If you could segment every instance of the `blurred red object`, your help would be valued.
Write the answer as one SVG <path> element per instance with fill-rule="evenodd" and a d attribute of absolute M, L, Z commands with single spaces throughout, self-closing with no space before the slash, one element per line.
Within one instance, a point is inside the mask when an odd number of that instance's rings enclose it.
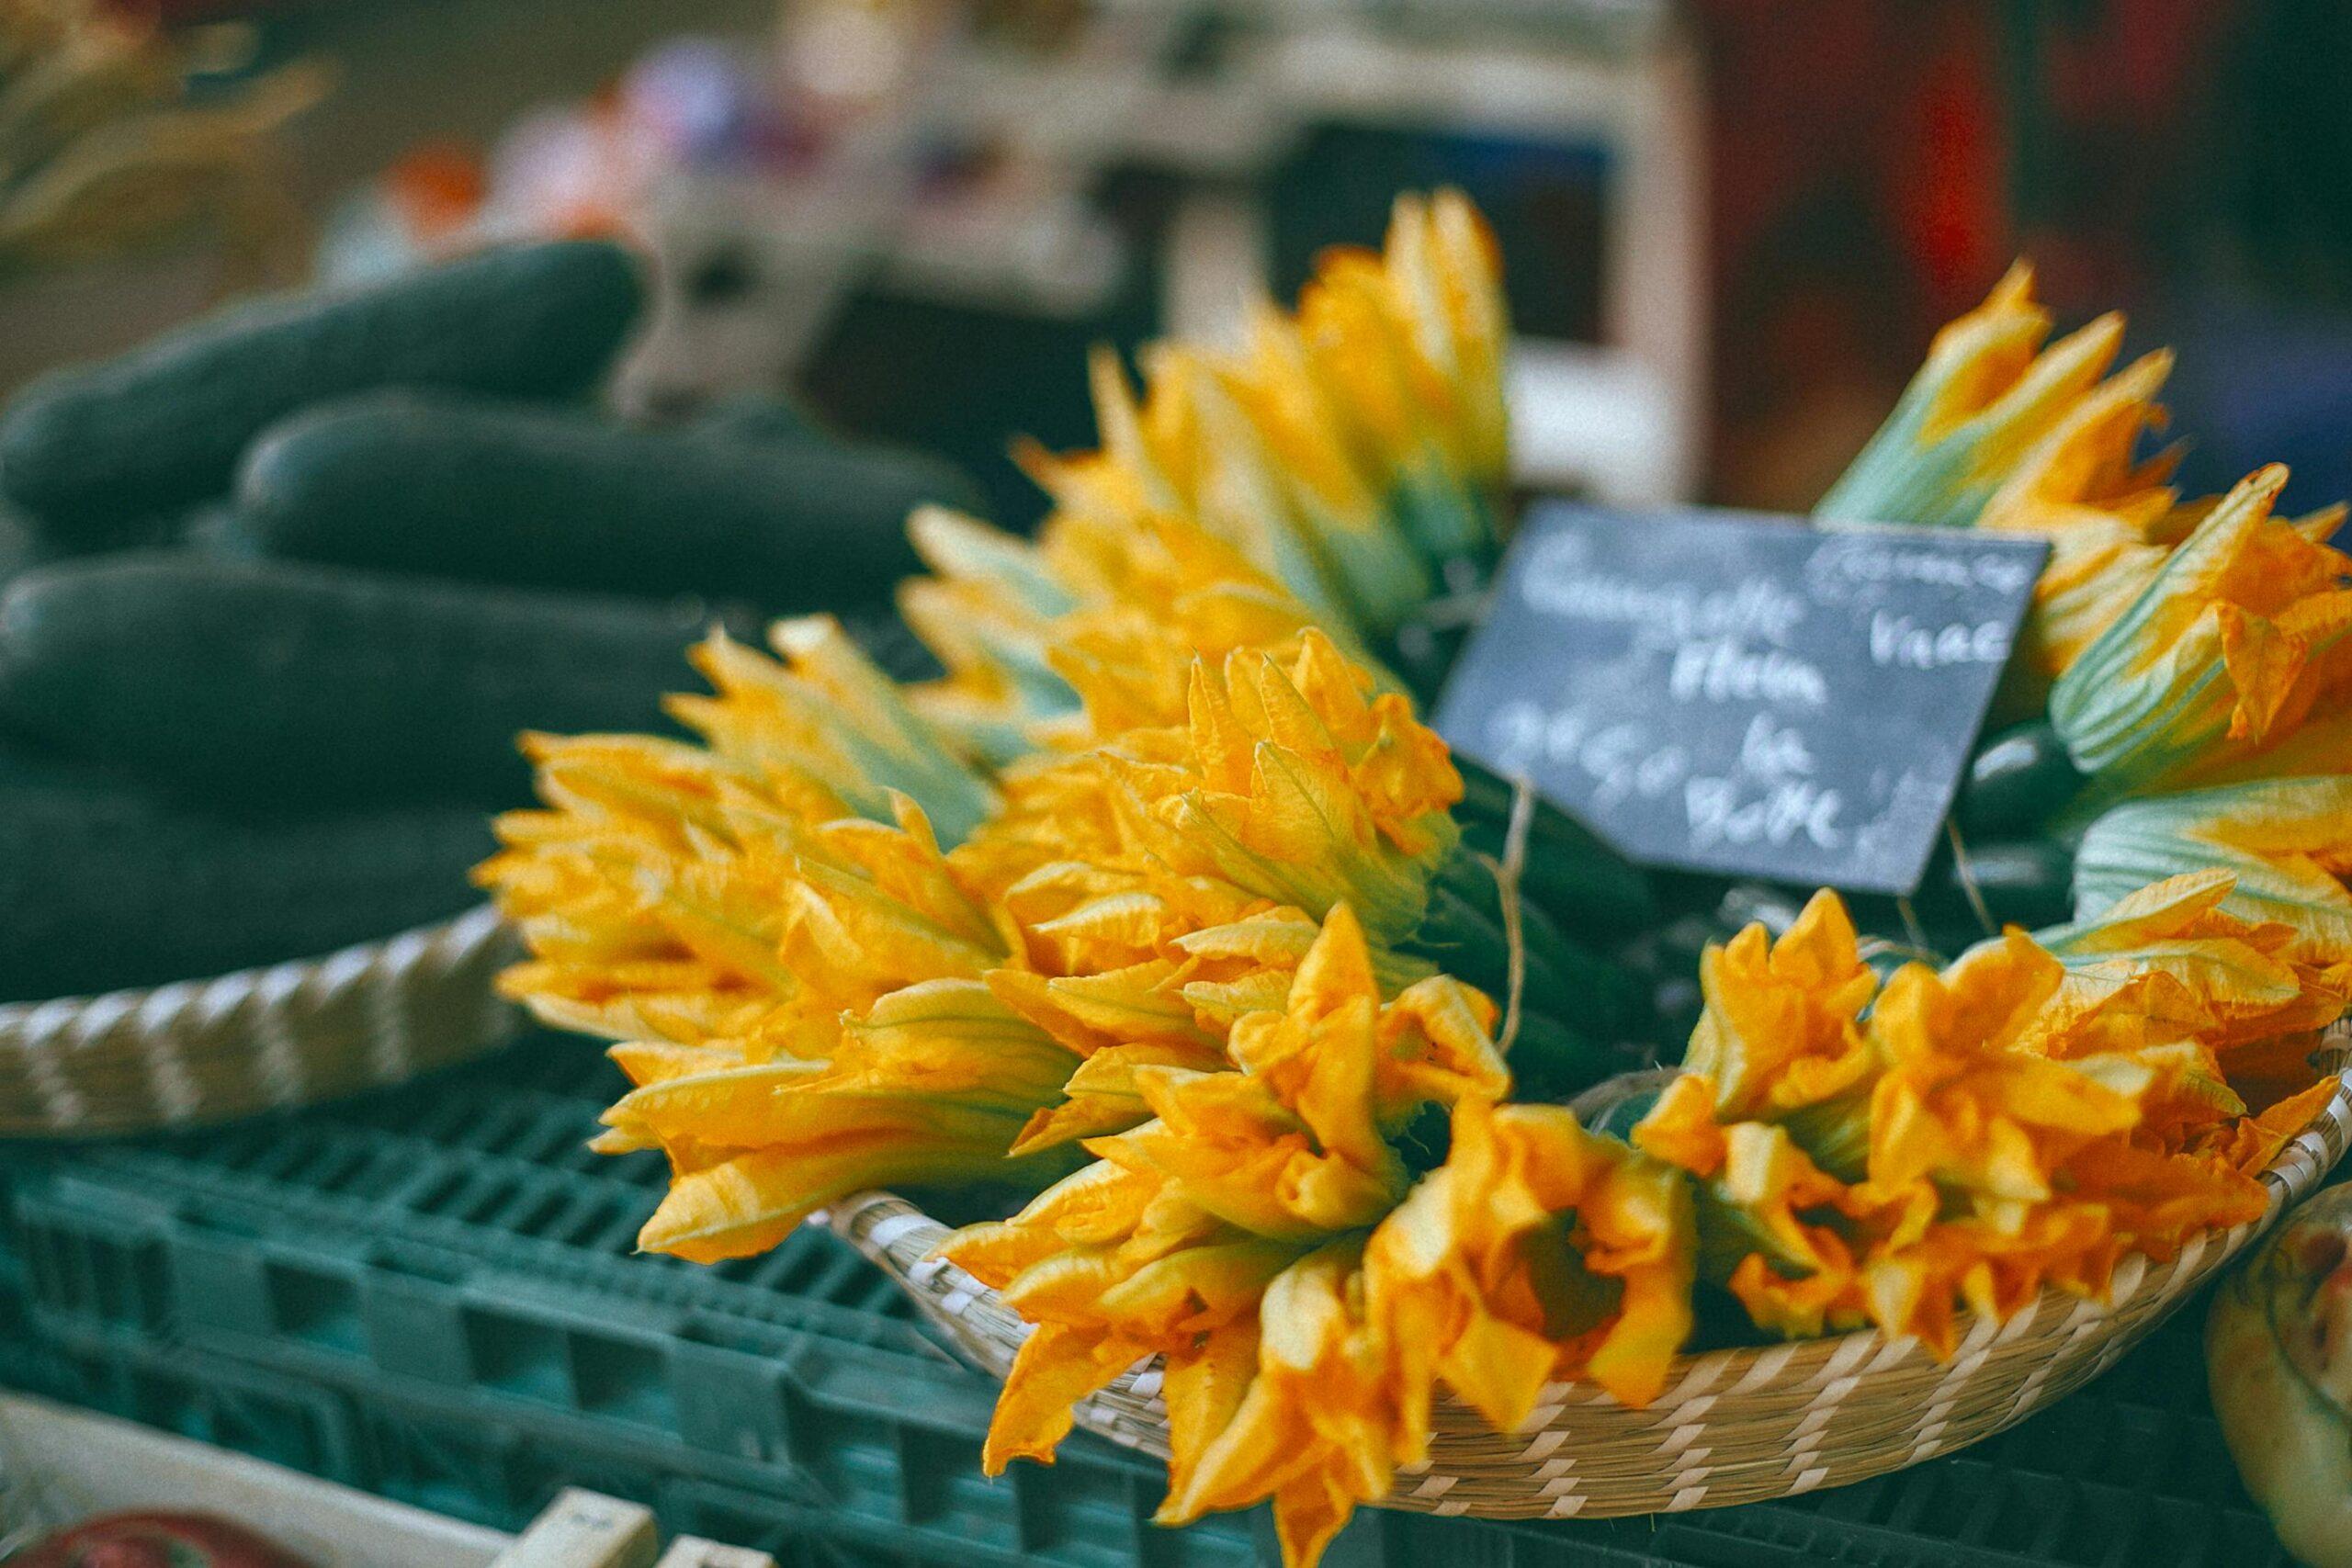
<path fill-rule="evenodd" d="M 487 194 L 488 179 L 481 153 L 462 142 L 444 141 L 421 144 L 396 162 L 385 175 L 389 195 L 411 232 L 426 247 L 445 243 L 463 230 L 478 213 Z"/>
<path fill-rule="evenodd" d="M 102 1516 L 50 1537 L 10 1560 L 10 1568 L 317 1568 L 309 1559 L 299 1557 L 240 1525 L 202 1514 L 169 1512 L 130 1512 Z"/>
<path fill-rule="evenodd" d="M 2165 225 L 2182 170 L 2192 167 L 2213 60 L 2247 0 L 2028 0 L 1996 7 L 1963 0 L 1817 0 L 1797 6 L 1756 0 L 1697 0 L 1693 8 L 1709 68 L 1716 378 L 1711 498 L 1733 504 L 1803 510 L 1838 472 L 1900 391 L 1937 325 L 1974 306 L 2015 254 L 2034 259 L 2041 295 L 2069 321 L 2104 305 L 2148 297 L 2154 267 L 2177 247 Z"/>

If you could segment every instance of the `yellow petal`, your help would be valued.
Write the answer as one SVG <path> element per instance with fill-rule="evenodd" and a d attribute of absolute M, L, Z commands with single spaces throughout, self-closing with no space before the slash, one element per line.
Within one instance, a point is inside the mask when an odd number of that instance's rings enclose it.
<path fill-rule="evenodd" d="M 1046 1325 L 1035 1330 L 1018 1351 L 1001 1394 L 983 1450 L 983 1470 L 990 1475 L 1001 1474 L 1012 1459 L 1023 1458 L 1047 1463 L 1073 1427 L 1073 1405 L 1101 1389 L 1141 1358 L 1142 1351 L 1100 1331 L 1086 1331 Z"/>

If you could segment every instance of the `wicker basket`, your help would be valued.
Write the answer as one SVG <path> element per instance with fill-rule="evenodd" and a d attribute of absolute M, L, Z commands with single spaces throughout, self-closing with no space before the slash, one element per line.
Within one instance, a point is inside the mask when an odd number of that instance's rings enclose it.
<path fill-rule="evenodd" d="M 493 910 L 484 906 L 445 924 L 419 929 L 321 957 L 146 989 L 0 1007 L 0 1136 L 87 1136 L 200 1124 L 338 1097 L 470 1057 L 512 1037 L 523 1022 L 521 1011 L 496 997 L 492 982 L 500 970 L 521 956 L 521 945 Z"/>
<path fill-rule="evenodd" d="M 2321 1061 L 2340 1078 L 2334 1100 L 2263 1174 L 2271 1200 L 2265 1220 L 2195 1238 L 2170 1262 L 2126 1258 L 2104 1305 L 2051 1292 L 2004 1325 L 1975 1320 L 1949 1360 L 1939 1361 L 1915 1339 L 1889 1340 L 1875 1331 L 1682 1357 L 1666 1392 L 1648 1408 L 1633 1411 L 1589 1384 L 1552 1384 L 1526 1430 L 1498 1436 L 1464 1407 L 1441 1405 L 1429 1465 L 1400 1479 L 1385 1506 L 1419 1512 L 1499 1518 L 1603 1517 L 1742 1504 L 1850 1483 L 1926 1460 L 1995 1434 L 2101 1372 L 2278 1216 L 2315 1189 L 2352 1139 L 2352 1031 L 2341 1022 L 2328 1034 Z M 931 1255 L 948 1229 L 895 1195 L 869 1191 L 839 1203 L 824 1217 L 831 1227 L 892 1276 L 971 1359 L 998 1377 L 1004 1374 L 1027 1328 L 990 1290 Z M 1156 1366 L 1143 1367 L 1078 1406 L 1078 1424 L 1114 1441 L 1165 1457 L 1167 1435 Z"/>

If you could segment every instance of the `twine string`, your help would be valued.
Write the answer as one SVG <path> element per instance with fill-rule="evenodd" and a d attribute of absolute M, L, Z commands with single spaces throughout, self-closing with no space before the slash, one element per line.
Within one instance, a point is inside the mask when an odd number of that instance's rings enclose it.
<path fill-rule="evenodd" d="M 1495 880 L 1507 954 L 1507 995 L 1502 1026 L 1496 1038 L 1497 1050 L 1507 1054 L 1514 1041 L 1521 1023 L 1526 962 L 1520 886 L 1527 854 L 1536 795 L 1532 784 L 1523 773 L 1512 776 L 1512 800 L 1500 859 L 1479 852 L 1475 857 L 1488 869 Z"/>
<path fill-rule="evenodd" d="M 1858 943 L 1858 955 L 1866 962 L 1888 955 L 1939 966 L 1944 961 L 1943 955 L 1920 943 L 1899 942 L 1884 937 L 1872 936 L 1864 939 Z"/>
<path fill-rule="evenodd" d="M 1944 825 L 1953 852 L 1955 870 L 1969 905 L 1988 938 L 2001 934 L 1973 874 L 1967 848 L 1955 819 L 1948 817 Z"/>
<path fill-rule="evenodd" d="M 1913 947 L 1925 953 L 1933 950 L 1909 897 L 1896 897 L 1894 903 L 1904 925 L 1906 936 Z"/>

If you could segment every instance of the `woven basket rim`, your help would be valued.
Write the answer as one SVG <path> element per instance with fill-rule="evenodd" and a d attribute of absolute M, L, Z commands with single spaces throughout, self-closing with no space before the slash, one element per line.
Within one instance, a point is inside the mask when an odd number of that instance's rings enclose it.
<path fill-rule="evenodd" d="M 514 1036 L 523 1021 L 520 1010 L 496 997 L 492 979 L 521 950 L 512 926 L 487 902 L 450 917 L 309 956 L 147 987 L 0 1004 L 0 1138 L 114 1135 L 209 1123 L 308 1104 L 388 1084 L 479 1055 Z"/>
<path fill-rule="evenodd" d="M 1914 1336 L 1890 1337 L 1875 1325 L 1805 1339 L 1688 1351 L 1676 1356 L 1658 1400 L 1636 1412 L 1589 1382 L 1556 1382 L 1545 1387 L 1535 1420 L 1518 1433 L 1497 1433 L 1442 1392 L 1433 1414 L 1431 1464 L 1406 1473 L 1381 1506 L 1433 1513 L 1521 1518 L 1655 1512 L 1756 1500 L 1858 1480 L 1982 1439 L 2100 1371 L 2288 1210 L 2312 1193 L 2352 1141 L 2352 1015 L 2324 1031 L 2315 1055 L 2335 1071 L 2335 1093 L 2260 1172 L 2268 1198 L 2261 1218 L 2191 1235 L 2170 1258 L 2127 1254 L 2104 1301 L 2080 1298 L 2052 1287 L 2004 1324 L 1962 1310 L 1954 1354 L 1939 1360 Z M 849 1195 L 816 1217 L 883 1268 L 971 1362 L 1001 1378 L 1027 1328 L 994 1292 L 933 1253 L 950 1228 L 896 1194 L 876 1190 Z M 1157 1360 L 1141 1363 L 1077 1406 L 1077 1425 L 1123 1445 L 1166 1456 Z M 1786 1461 L 1707 1460 L 1711 1446 L 1767 1430 L 1791 1435 Z M 1827 1425 L 1842 1407 L 1879 1433 L 1860 1437 Z M 1588 1453 L 1582 1427 L 1605 1424 L 1610 1436 Z M 1884 1380 L 1893 1391 L 1871 1407 L 1867 1392 Z M 1662 1492 L 1657 1473 L 1672 1463 L 1679 1478 Z"/>

